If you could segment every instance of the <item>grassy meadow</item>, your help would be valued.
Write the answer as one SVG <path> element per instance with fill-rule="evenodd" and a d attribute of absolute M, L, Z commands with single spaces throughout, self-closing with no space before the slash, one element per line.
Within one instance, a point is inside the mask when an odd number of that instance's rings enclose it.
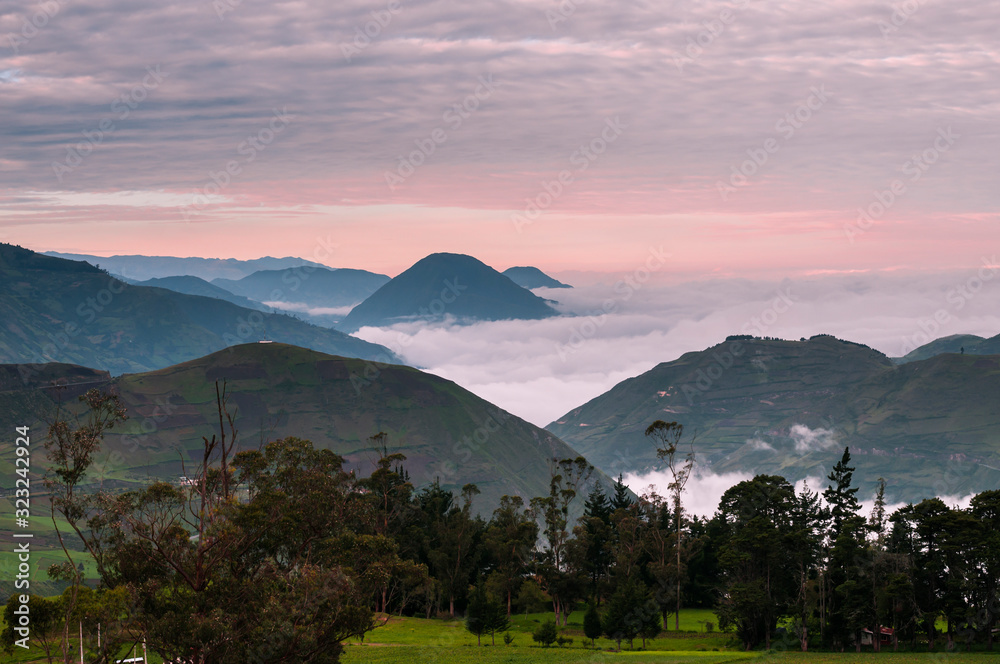
<path fill-rule="evenodd" d="M 614 641 L 598 639 L 595 648 L 583 634 L 581 610 L 571 615 L 568 626 L 560 629 L 560 634 L 573 642 L 562 646 L 541 647 L 533 642 L 530 634 L 542 622 L 551 618 L 549 613 L 513 616 L 510 634 L 515 638 L 511 646 L 504 645 L 502 635 L 497 634 L 495 647 L 486 635 L 480 648 L 476 643 L 476 637 L 467 632 L 461 619 L 452 620 L 391 617 L 385 625 L 368 634 L 362 643 L 355 639 L 345 643 L 344 664 L 648 664 L 720 664 L 730 662 L 751 662 L 763 664 L 993 664 L 1000 661 L 1000 650 L 993 653 L 957 653 L 935 652 L 896 653 L 760 652 L 743 652 L 731 634 L 717 632 L 717 617 L 709 610 L 682 610 L 680 632 L 670 631 L 647 643 L 643 650 L 640 638 L 635 641 L 633 651 L 623 642 L 621 652 L 616 652 Z M 0 653 L 0 661 L 15 664 L 40 664 L 46 661 L 42 648 L 35 646 L 28 651 L 18 650 L 12 654 Z M 149 652 L 149 664 L 161 664 L 160 658 Z M 710 633 L 705 626 L 709 622 L 714 625 Z"/>

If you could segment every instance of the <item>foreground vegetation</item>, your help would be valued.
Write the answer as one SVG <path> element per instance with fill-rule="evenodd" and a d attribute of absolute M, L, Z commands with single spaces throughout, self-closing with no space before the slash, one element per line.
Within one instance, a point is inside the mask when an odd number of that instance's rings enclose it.
<path fill-rule="evenodd" d="M 410 482 L 403 455 L 391 453 L 384 433 L 371 437 L 376 469 L 366 478 L 345 470 L 343 458 L 295 437 L 271 441 L 258 450 L 235 452 L 236 427 L 224 385 L 217 385 L 220 433 L 204 440 L 203 458 L 193 480 L 180 486 L 159 482 L 134 491 L 88 493 L 80 489 L 106 430 L 127 417 L 117 397 L 92 391 L 84 395 L 90 418 L 76 425 L 58 417 L 49 432 L 50 497 L 68 532 L 86 548 L 101 582 L 95 591 L 83 583 L 85 567 L 71 557 L 48 572 L 70 586 L 59 598 L 30 597 L 32 638 L 41 642 L 48 660 L 74 658 L 73 635 L 81 626 L 87 662 L 107 664 L 140 640 L 162 659 L 215 664 L 336 664 L 342 656 L 359 661 L 725 661 L 772 657 L 754 650 L 852 649 L 866 631 L 892 626 L 890 650 L 991 648 L 1000 601 L 1000 491 L 983 492 L 967 510 L 950 508 L 936 498 L 886 514 L 882 491 L 868 519 L 860 515 L 848 449 L 829 475 L 830 485 L 824 493 L 798 492 L 781 477 L 760 475 L 728 489 L 713 520 L 687 519 L 682 508 L 683 488 L 694 462 L 677 454 L 684 427 L 657 420 L 647 430 L 672 477 L 669 499 L 650 493 L 636 501 L 620 480 L 609 495 L 590 479 L 592 469 L 583 458 L 553 460 L 548 494 L 530 499 L 503 495 L 488 521 L 472 513 L 477 486 L 465 485 L 457 497 L 436 482 L 417 491 Z M 23 599 L 11 596 L 0 641 L 12 653 L 18 635 L 11 627 Z M 573 502 L 586 494 L 581 518 L 571 521 Z M 681 609 L 683 603 L 711 605 L 711 610 Z M 102 626 L 100 645 L 92 636 Z"/>

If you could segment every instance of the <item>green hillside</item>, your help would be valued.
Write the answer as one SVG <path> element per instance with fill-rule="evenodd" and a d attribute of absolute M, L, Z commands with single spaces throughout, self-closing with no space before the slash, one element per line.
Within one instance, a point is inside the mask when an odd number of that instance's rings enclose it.
<path fill-rule="evenodd" d="M 203 436 L 211 436 L 218 428 L 214 382 L 226 380 L 232 407 L 238 414 L 239 441 L 243 448 L 255 448 L 265 441 L 288 436 L 306 438 L 345 457 L 349 466 L 367 475 L 376 456 L 367 439 L 379 431 L 387 432 L 390 449 L 407 455 L 406 467 L 417 486 L 439 478 L 442 486 L 459 491 L 465 483 L 476 483 L 482 492 L 477 504 L 493 507 L 504 493 L 528 498 L 548 493 L 550 459 L 579 456 L 557 437 L 494 406 L 448 380 L 404 366 L 383 365 L 324 354 L 280 343 L 240 345 L 202 358 L 157 371 L 123 376 L 106 381 L 119 391 L 131 418 L 107 437 L 108 467 L 92 477 L 92 483 L 118 484 L 145 483 L 151 477 L 174 480 L 184 473 L 182 459 L 189 464 L 200 457 Z M 55 393 L 32 386 L 4 394 L 4 405 L 22 404 L 5 410 L 4 426 L 28 423 L 38 427 L 38 436 L 44 432 L 42 421 L 53 410 Z M 0 443 L 0 457 L 10 457 L 8 440 Z M 76 367 L 63 367 L 62 371 L 89 372 Z M 92 373 L 86 382 L 91 387 L 97 380 Z M 16 375 L 16 368 L 7 367 L 8 375 Z M 599 479 L 610 486 L 610 480 L 599 474 Z"/>
<path fill-rule="evenodd" d="M 846 446 L 850 446 L 858 469 L 854 476 L 867 496 L 881 475 L 889 481 L 888 495 L 895 500 L 915 500 L 936 494 L 953 495 L 995 488 L 1000 480 L 1000 358 L 949 354 L 896 367 L 886 356 L 869 348 L 823 335 L 801 342 L 736 338 L 702 352 L 690 353 L 622 383 L 549 425 L 549 429 L 610 474 L 651 468 L 656 460 L 653 446 L 644 436 L 645 427 L 657 419 L 681 421 L 689 435 L 696 435 L 695 448 L 701 461 L 715 472 L 776 473 L 793 480 L 825 476 Z"/>
<path fill-rule="evenodd" d="M 388 349 L 329 329 L 310 325 L 288 315 L 262 313 L 213 298 L 182 294 L 166 289 L 127 285 L 88 263 L 52 257 L 7 244 L 0 245 L 0 320 L 0 363 L 28 363 L 63 362 L 104 369 L 116 374 L 157 369 L 199 357 L 234 344 L 271 339 L 340 355 L 373 359 L 395 358 Z"/>
<path fill-rule="evenodd" d="M 350 333 L 364 326 L 384 326 L 413 320 L 434 321 L 452 317 L 461 323 L 483 320 L 539 319 L 557 315 L 556 311 L 544 300 L 473 257 L 459 254 L 439 253 L 426 257 L 384 285 L 350 312 L 337 327 Z"/>
<path fill-rule="evenodd" d="M 989 340 L 976 335 L 957 334 L 937 339 L 917 348 L 900 358 L 893 359 L 900 364 L 929 358 L 944 353 L 955 353 L 966 352 L 972 354 L 995 354 L 1000 352 L 1000 337 Z M 982 350 L 979 349 L 982 344 Z"/>

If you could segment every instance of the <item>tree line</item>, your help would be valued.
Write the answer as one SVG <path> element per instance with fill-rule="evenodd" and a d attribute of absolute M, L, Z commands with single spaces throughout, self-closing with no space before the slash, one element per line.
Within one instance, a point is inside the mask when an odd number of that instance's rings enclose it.
<path fill-rule="evenodd" d="M 967 509 L 951 508 L 935 497 L 887 514 L 883 481 L 870 515 L 862 516 L 847 449 L 829 474 L 830 485 L 821 493 L 796 489 L 782 477 L 760 475 L 729 488 L 712 519 L 686 513 L 682 499 L 694 455 L 681 456 L 682 425 L 657 420 L 645 431 L 671 475 L 666 498 L 651 490 L 637 498 L 621 480 L 607 488 L 592 477 L 593 469 L 583 458 L 553 460 L 547 494 L 533 497 L 505 496 L 488 511 L 472 509 L 479 490 L 471 483 L 454 492 L 436 482 L 417 488 L 383 432 L 368 440 L 378 459 L 368 477 L 346 469 L 343 457 L 294 437 L 272 441 L 256 450 L 236 451 L 237 431 L 224 386 L 217 386 L 220 433 L 205 438 L 199 468 L 188 470 L 189 486 L 160 482 L 127 493 L 79 491 L 106 432 L 127 417 L 116 395 L 92 391 L 84 396 L 88 419 L 74 427 L 58 416 L 47 441 L 52 512 L 71 527 L 58 536 L 70 561 L 68 537 L 75 538 L 91 556 L 100 581 L 94 590 L 85 585 L 81 569 L 70 562 L 52 567 L 50 575 L 70 583 L 61 599 L 31 598 L 34 634 L 45 641 L 49 660 L 74 658 L 69 638 L 81 627 L 89 662 L 112 662 L 122 647 L 142 643 L 170 662 L 229 663 L 338 662 L 344 639 L 363 638 L 393 615 L 459 618 L 478 639 L 506 633 L 512 613 L 550 611 L 553 618 L 535 633 L 538 643 L 566 642 L 559 632 L 572 612 L 585 607 L 584 632 L 589 640 L 605 635 L 620 646 L 678 628 L 681 606 L 711 608 L 747 649 L 773 646 L 775 638 L 799 648 L 859 649 L 868 629 L 878 650 L 887 633 L 891 648 L 918 646 L 918 639 L 933 649 L 943 637 L 950 649 L 981 641 L 990 650 L 1000 608 L 1000 491 L 983 491 Z M 13 636 L 5 631 L 0 640 L 8 648 Z"/>

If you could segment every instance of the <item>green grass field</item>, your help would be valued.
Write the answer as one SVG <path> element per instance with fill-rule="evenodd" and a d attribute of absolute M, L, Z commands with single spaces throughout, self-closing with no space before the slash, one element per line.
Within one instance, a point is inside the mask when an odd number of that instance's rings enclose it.
<path fill-rule="evenodd" d="M 551 618 L 551 613 L 514 616 L 510 634 L 515 638 L 511 646 L 505 646 L 499 634 L 494 647 L 486 636 L 481 647 L 476 647 L 476 638 L 465 630 L 461 620 L 426 620 L 418 618 L 393 618 L 384 626 L 369 634 L 362 645 L 355 641 L 347 644 L 343 661 L 347 664 L 448 664 L 483 663 L 526 664 L 538 662 L 557 664 L 593 663 L 652 664 L 712 664 L 741 661 L 765 664 L 902 664 L 916 663 L 981 664 L 1000 662 L 1000 653 L 860 653 L 812 653 L 790 652 L 779 653 L 743 652 L 731 634 L 705 631 L 707 621 L 717 625 L 717 617 L 708 610 L 684 610 L 681 615 L 681 632 L 668 631 L 641 649 L 641 640 L 636 640 L 632 652 L 624 642 L 622 652 L 613 652 L 614 643 L 606 639 L 598 639 L 595 648 L 583 637 L 581 612 L 572 613 L 567 627 L 559 629 L 562 636 L 574 639 L 571 644 L 544 648 L 532 642 L 531 633 L 540 622 Z"/>
<path fill-rule="evenodd" d="M 1000 651 L 993 653 L 859 653 L 743 652 L 730 634 L 706 631 L 706 622 L 716 623 L 716 617 L 710 610 L 684 610 L 681 615 L 681 632 L 670 631 L 647 643 L 644 650 L 640 640 L 635 641 L 633 651 L 624 642 L 622 652 L 614 651 L 614 643 L 606 639 L 598 639 L 596 649 L 584 638 L 582 630 L 582 611 L 571 614 L 568 627 L 560 628 L 561 635 L 574 640 L 571 644 L 544 648 L 532 642 L 531 633 L 542 621 L 551 619 L 551 614 L 514 615 L 510 633 L 515 638 L 511 646 L 505 646 L 500 634 L 494 647 L 485 636 L 482 647 L 477 647 L 475 637 L 467 632 L 461 620 L 450 620 L 392 617 L 386 625 L 368 634 L 363 644 L 355 640 L 345 643 L 344 664 L 549 664 L 721 664 L 727 662 L 753 662 L 759 664 L 990 664 L 1000 661 Z M 31 664 L 44 662 L 44 652 L 37 646 L 28 651 L 17 651 L 12 655 L 0 654 L 0 662 Z M 150 652 L 149 664 L 158 664 L 161 660 Z"/>

